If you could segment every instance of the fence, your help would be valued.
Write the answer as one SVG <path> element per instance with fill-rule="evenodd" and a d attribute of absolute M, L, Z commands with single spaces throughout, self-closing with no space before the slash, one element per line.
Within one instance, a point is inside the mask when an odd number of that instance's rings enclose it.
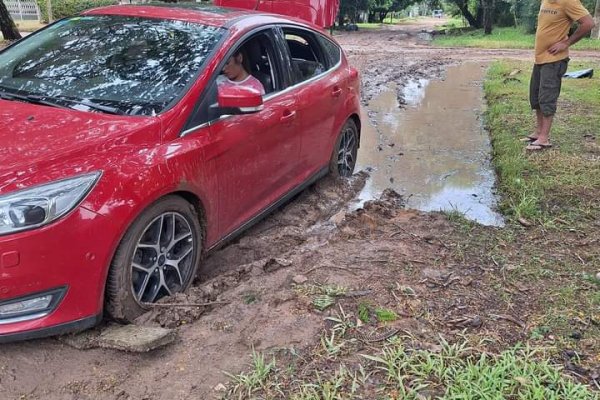
<path fill-rule="evenodd" d="M 9 12 L 14 20 L 39 20 L 41 16 L 40 11 L 35 0 L 3 0 Z"/>

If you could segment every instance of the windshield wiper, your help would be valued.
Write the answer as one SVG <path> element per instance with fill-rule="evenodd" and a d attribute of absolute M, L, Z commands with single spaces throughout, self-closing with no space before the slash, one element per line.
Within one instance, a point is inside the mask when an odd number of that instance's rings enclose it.
<path fill-rule="evenodd" d="M 27 95 L 3 91 L 0 91 L 0 98 L 7 100 L 17 100 L 37 104 L 66 109 L 77 109 L 81 111 L 86 111 L 76 106 L 81 106 L 106 113 L 120 115 L 124 115 L 125 113 L 117 108 L 106 106 L 87 100 L 77 100 L 61 97 L 55 97 L 60 101 L 54 101 L 52 97 L 31 94 Z M 63 103 L 67 103 L 71 105 L 61 104 Z"/>
<path fill-rule="evenodd" d="M 117 108 L 103 105 L 87 99 L 78 100 L 60 96 L 57 96 L 56 98 L 74 105 L 72 108 L 81 109 L 76 107 L 79 105 L 95 110 L 110 114 L 121 115 L 127 114 L 121 110 Z M 43 99 L 47 99 L 42 96 L 35 96 Z"/>
<path fill-rule="evenodd" d="M 11 93 L 4 91 L 0 91 L 0 98 L 6 100 L 17 100 L 26 102 L 54 107 L 61 108 L 71 108 L 64 105 L 49 101 L 45 100 L 44 98 L 33 95 L 23 95 L 15 93 Z"/>

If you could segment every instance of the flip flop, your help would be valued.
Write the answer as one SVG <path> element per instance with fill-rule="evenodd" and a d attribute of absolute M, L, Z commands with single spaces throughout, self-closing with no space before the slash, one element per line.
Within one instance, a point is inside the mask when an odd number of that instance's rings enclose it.
<path fill-rule="evenodd" d="M 522 142 L 533 142 L 538 139 L 536 138 L 538 137 L 534 137 L 530 135 L 520 139 L 518 139 Z"/>
<path fill-rule="evenodd" d="M 551 148 L 552 148 L 552 144 L 536 144 L 532 143 L 525 147 L 527 151 L 532 151 L 532 152 L 545 150 Z"/>

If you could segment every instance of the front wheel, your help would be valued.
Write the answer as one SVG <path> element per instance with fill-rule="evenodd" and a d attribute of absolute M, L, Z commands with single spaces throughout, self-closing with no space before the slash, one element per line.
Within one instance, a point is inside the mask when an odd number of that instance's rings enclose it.
<path fill-rule="evenodd" d="M 146 209 L 129 228 L 119 245 L 109 271 L 106 294 L 106 309 L 112 318 L 130 323 L 148 309 L 147 304 L 156 302 L 160 298 L 184 291 L 189 287 L 195 276 L 202 255 L 202 232 L 196 211 L 190 203 L 177 196 L 167 196 Z"/>
<path fill-rule="evenodd" d="M 352 176 L 355 167 L 357 156 L 359 141 L 358 129 L 355 122 L 351 119 L 348 119 L 343 126 L 336 141 L 330 162 L 329 168 L 331 173 L 335 176 L 340 177 L 348 177 Z"/>

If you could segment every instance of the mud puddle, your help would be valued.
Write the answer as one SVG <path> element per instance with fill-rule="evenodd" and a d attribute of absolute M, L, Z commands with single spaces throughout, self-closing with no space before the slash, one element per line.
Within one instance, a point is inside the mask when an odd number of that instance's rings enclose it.
<path fill-rule="evenodd" d="M 496 199 L 493 191 L 495 176 L 490 163 L 490 144 L 488 134 L 483 128 L 480 118 L 484 102 L 481 84 L 485 74 L 485 66 L 480 63 L 466 63 L 449 67 L 444 80 L 413 80 L 400 88 L 393 84 L 369 101 L 363 112 L 364 127 L 358 159 L 358 168 L 368 170 L 371 176 L 360 195 L 361 202 L 375 198 L 387 188 L 392 188 L 406 198 L 408 207 L 426 211 L 457 211 L 482 224 L 499 226 L 503 225 L 503 218 L 495 211 Z"/>

